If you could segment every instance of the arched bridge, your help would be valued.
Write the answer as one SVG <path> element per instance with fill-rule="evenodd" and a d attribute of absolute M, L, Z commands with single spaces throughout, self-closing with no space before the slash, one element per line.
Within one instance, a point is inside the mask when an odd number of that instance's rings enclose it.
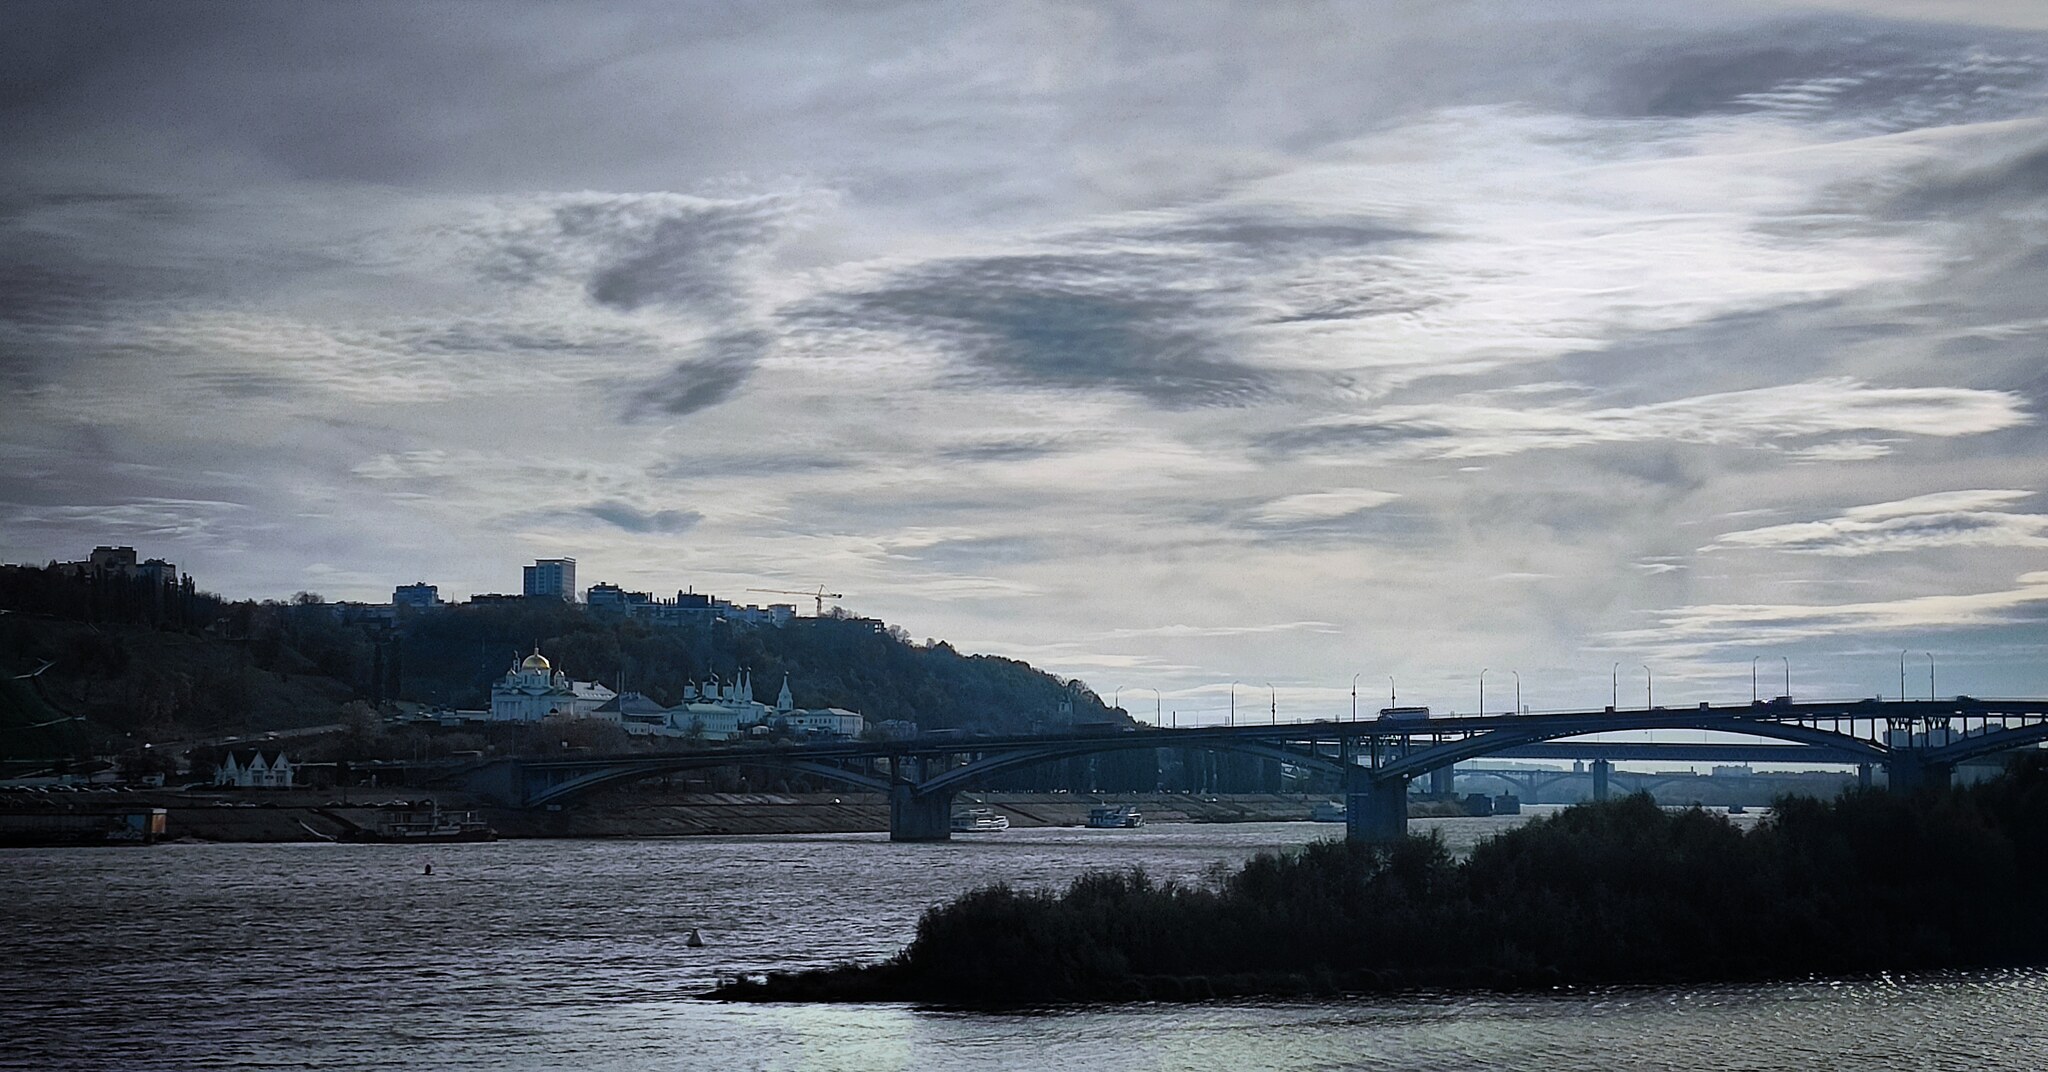
<path fill-rule="evenodd" d="M 709 747 L 674 753 L 497 760 L 464 772 L 468 787 L 513 807 L 560 803 L 601 786 L 668 773 L 726 766 L 782 768 L 890 795 L 892 840 L 944 840 L 949 836 L 952 799 L 956 793 L 997 772 L 1075 757 L 1135 749 L 1186 748 L 1244 753 L 1343 774 L 1348 802 L 1348 836 L 1379 841 L 1405 832 L 1408 781 L 1469 759 L 1561 747 L 1548 743 L 1612 732 L 1709 731 L 1783 742 L 1770 749 L 1786 762 L 1881 765 L 1895 790 L 1944 783 L 1959 761 L 2048 741 L 2048 700 L 1983 700 L 1959 696 L 1952 700 L 1791 702 L 1784 699 L 1746 704 L 1509 715 L 1115 730 L 1028 736 L 931 735 L 892 741 Z M 1717 747 L 1650 740 L 1619 747 L 1657 751 Z"/>

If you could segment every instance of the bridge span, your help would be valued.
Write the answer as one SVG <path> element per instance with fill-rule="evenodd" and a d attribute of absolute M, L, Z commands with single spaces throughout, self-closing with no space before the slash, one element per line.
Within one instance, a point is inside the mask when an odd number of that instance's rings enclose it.
<path fill-rule="evenodd" d="M 719 767 L 769 767 L 805 773 L 889 796 L 892 840 L 947 840 L 954 795 L 993 774 L 1057 760 L 1135 749 L 1202 749 L 1255 755 L 1341 776 L 1348 807 L 1347 837 L 1382 842 L 1405 834 L 1409 781 L 1479 757 L 1595 759 L 1595 788 L 1605 786 L 1601 775 L 1615 759 L 1734 760 L 1883 767 L 1895 791 L 1945 784 L 1960 761 L 2048 741 L 2048 699 L 1951 700 L 1790 702 L 1784 698 L 1748 704 L 1568 712 L 1172 728 L 1143 727 L 1025 736 L 926 735 L 902 740 L 717 746 L 679 752 L 490 760 L 461 772 L 466 787 L 508 806 L 554 806 L 601 787 L 663 774 Z M 1646 731 L 1708 731 L 1776 742 L 1764 744 L 1573 740 L 1599 734 Z"/>

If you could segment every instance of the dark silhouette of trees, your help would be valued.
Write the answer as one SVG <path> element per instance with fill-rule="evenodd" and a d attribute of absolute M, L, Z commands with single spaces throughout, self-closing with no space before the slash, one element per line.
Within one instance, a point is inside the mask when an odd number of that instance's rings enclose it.
<path fill-rule="evenodd" d="M 1460 863 L 1434 838 L 1412 837 L 1388 847 L 1319 842 L 1293 854 L 1257 856 L 1238 871 L 1208 885 L 1155 882 L 1139 872 L 1089 875 L 1059 893 L 988 886 L 927 912 L 910 947 L 890 961 L 732 984 L 721 992 L 735 998 L 1029 1003 L 1369 990 L 1396 987 L 1499 987 L 1704 981 L 2048 963 L 2048 921 L 2036 910 L 2048 890 L 2048 763 L 2031 756 L 2002 778 L 1979 786 L 1915 796 L 1856 790 L 1830 801 L 1783 798 L 1768 820 L 1745 832 L 1715 813 L 1661 810 L 1647 795 L 1568 809 L 1485 841 Z"/>

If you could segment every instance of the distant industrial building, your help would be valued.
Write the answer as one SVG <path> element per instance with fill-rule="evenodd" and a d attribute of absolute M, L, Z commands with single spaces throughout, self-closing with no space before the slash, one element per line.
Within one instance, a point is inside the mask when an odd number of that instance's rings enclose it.
<path fill-rule="evenodd" d="M 646 592 L 627 591 L 614 584 L 599 581 L 586 592 L 586 603 L 594 612 L 624 616 L 658 625 L 709 624 L 716 621 L 738 624 L 783 626 L 796 616 L 796 604 L 745 605 L 688 590 L 677 592 L 674 599 L 659 599 Z"/>
<path fill-rule="evenodd" d="M 103 546 L 94 548 L 86 560 L 64 564 L 74 571 L 90 575 L 102 574 L 147 580 L 163 586 L 176 586 L 179 581 L 179 573 L 176 566 L 160 558 L 139 561 L 135 548 L 128 546 Z"/>
<path fill-rule="evenodd" d="M 391 602 L 394 606 L 418 609 L 436 608 L 443 605 L 438 595 L 438 586 L 421 581 L 408 585 L 401 585 L 394 588 Z"/>
<path fill-rule="evenodd" d="M 576 561 L 573 557 L 552 559 L 539 559 L 533 564 L 524 567 L 524 579 L 523 594 L 529 598 L 553 598 L 572 603 L 578 601 L 578 590 L 576 584 Z"/>

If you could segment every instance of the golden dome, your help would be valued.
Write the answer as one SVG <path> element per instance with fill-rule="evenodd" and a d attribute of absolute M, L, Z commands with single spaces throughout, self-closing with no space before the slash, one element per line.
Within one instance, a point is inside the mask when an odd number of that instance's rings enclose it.
<path fill-rule="evenodd" d="M 521 664 L 521 669 L 545 671 L 551 669 L 551 665 L 547 659 L 541 655 L 536 650 L 533 654 L 525 658 Z"/>

